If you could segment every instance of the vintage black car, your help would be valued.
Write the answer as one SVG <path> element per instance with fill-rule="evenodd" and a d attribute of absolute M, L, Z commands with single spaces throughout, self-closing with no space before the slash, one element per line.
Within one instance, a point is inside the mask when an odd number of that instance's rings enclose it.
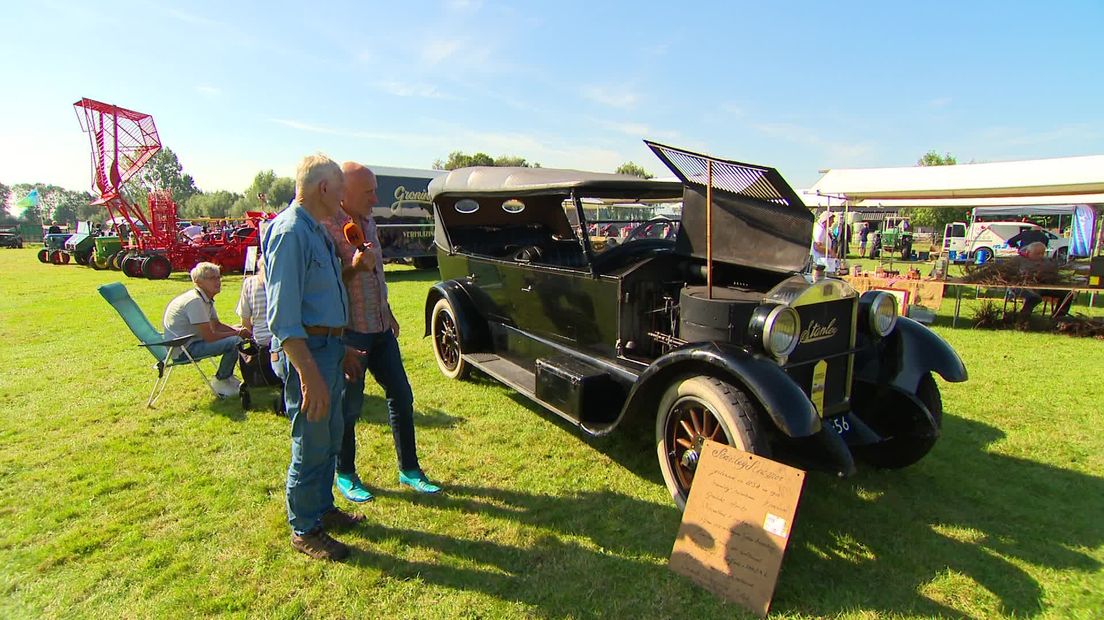
<path fill-rule="evenodd" d="M 18 229 L 12 228 L 0 228 L 0 247 L 13 248 L 23 248 L 23 241 Z"/>
<path fill-rule="evenodd" d="M 878 467 L 899 468 L 913 463 L 930 451 L 941 432 L 942 404 L 934 373 L 953 383 L 966 380 L 966 369 L 953 349 L 930 329 L 897 314 L 897 299 L 885 292 L 857 293 L 844 281 L 807 274 L 813 216 L 775 169 L 713 158 L 649 142 L 649 146 L 682 181 L 666 182 L 569 170 L 514 168 L 464 168 L 434 180 L 428 187 L 436 214 L 435 238 L 442 281 L 432 287 L 425 302 L 425 329 L 441 371 L 450 378 L 464 378 L 475 367 L 594 435 L 605 435 L 632 418 L 654 419 L 657 454 L 663 477 L 677 505 L 684 506 L 705 438 L 803 466 L 850 475 L 857 457 Z M 606 205 L 606 214 L 619 205 L 631 205 L 637 214 L 648 205 L 681 205 L 681 222 L 675 237 L 643 235 L 595 250 L 587 229 L 603 211 L 594 204 Z M 652 223 L 671 222 L 667 214 Z"/>

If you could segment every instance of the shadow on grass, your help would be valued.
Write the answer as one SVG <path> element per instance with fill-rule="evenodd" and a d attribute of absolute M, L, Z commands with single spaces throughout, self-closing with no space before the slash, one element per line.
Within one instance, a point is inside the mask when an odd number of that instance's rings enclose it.
<path fill-rule="evenodd" d="M 661 506 L 611 492 L 589 493 L 557 497 L 474 486 L 450 486 L 445 493 L 434 497 L 381 489 L 380 495 L 449 510 L 456 510 L 488 518 L 515 522 L 539 529 L 523 548 L 495 541 L 491 538 L 458 538 L 429 532 L 374 525 L 358 527 L 356 533 L 371 541 L 396 541 L 401 547 L 423 549 L 436 557 L 429 561 L 406 560 L 371 549 L 358 549 L 350 559 L 351 564 L 380 570 L 394 579 L 416 579 L 457 590 L 478 591 L 506 601 L 515 601 L 536 607 L 539 615 L 546 617 L 670 617 L 680 611 L 692 616 L 716 610 L 717 603 L 670 573 L 663 562 L 654 559 L 668 556 L 680 516 L 673 506 Z M 658 595 L 667 589 L 680 593 L 681 599 Z"/>
<path fill-rule="evenodd" d="M 414 420 L 415 428 L 453 428 L 463 421 L 461 417 L 451 415 L 438 408 L 419 408 L 415 403 Z M 385 398 L 377 394 L 366 394 L 364 398 L 364 405 L 359 419 L 360 423 L 383 425 L 389 425 L 387 404 Z M 369 384 L 369 389 L 373 389 Z"/>
<path fill-rule="evenodd" d="M 1023 563 L 1049 570 L 1098 571 L 1101 563 L 1080 549 L 1094 549 L 1104 542 L 1104 532 L 1095 521 L 1104 510 L 1104 479 L 987 451 L 987 446 L 1005 436 L 999 429 L 977 422 L 947 415 L 941 442 L 926 460 L 905 471 L 863 471 L 848 483 L 817 474 L 808 480 L 774 608 L 820 615 L 836 615 L 859 607 L 887 613 L 962 616 L 965 610 L 948 606 L 937 598 L 955 599 L 958 587 L 987 590 L 1001 615 L 1030 616 L 1042 613 L 1044 592 L 1036 580 L 1016 563 Z"/>
<path fill-rule="evenodd" d="M 875 613 L 932 616 L 1033 616 L 1044 612 L 1044 591 L 1028 570 L 1098 572 L 1102 564 L 1085 551 L 1104 545 L 1104 531 L 1096 521 L 1104 511 L 1104 479 L 988 451 L 989 445 L 1005 437 L 996 427 L 948 415 L 940 444 L 924 461 L 903 471 L 862 470 L 854 479 L 842 480 L 818 473 L 809 477 L 772 610 L 827 617 L 866 609 Z M 669 554 L 679 517 L 673 507 L 658 506 L 614 493 L 585 493 L 567 497 L 552 497 L 498 489 L 458 486 L 437 497 L 381 490 L 379 494 L 429 506 L 459 510 L 555 531 L 557 536 L 541 538 L 531 547 L 519 548 L 485 540 L 461 540 L 429 533 L 374 526 L 363 531 L 370 540 L 390 539 L 463 559 L 462 564 L 495 567 L 491 571 L 432 562 L 411 562 L 371 551 L 361 552 L 354 562 L 375 567 L 399 578 L 419 577 L 429 582 L 538 605 L 545 615 L 591 617 L 632 614 L 656 615 L 655 608 L 614 600 L 618 592 L 652 592 L 672 579 L 664 565 L 630 559 L 642 556 L 664 557 Z M 594 446 L 631 470 L 644 469 L 661 485 L 652 453 L 631 433 L 603 440 Z M 690 591 L 671 613 L 686 606 L 691 598 L 712 598 L 684 582 L 672 592 Z M 607 594 L 588 595 L 598 578 Z M 578 545 L 572 538 L 582 538 L 593 544 Z"/>

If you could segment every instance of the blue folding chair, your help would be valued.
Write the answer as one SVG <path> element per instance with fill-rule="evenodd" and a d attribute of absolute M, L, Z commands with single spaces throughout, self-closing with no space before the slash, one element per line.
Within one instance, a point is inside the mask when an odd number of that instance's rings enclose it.
<path fill-rule="evenodd" d="M 146 316 L 133 300 L 123 283 L 115 282 L 98 287 L 99 293 L 116 311 L 139 341 L 139 346 L 145 347 L 156 360 L 157 377 L 147 402 L 147 407 L 151 407 L 164 390 L 173 368 L 179 365 L 192 365 L 217 397 L 221 397 L 204 371 L 183 345 L 194 337 L 194 334 L 172 339 L 168 339 L 151 324 Z"/>

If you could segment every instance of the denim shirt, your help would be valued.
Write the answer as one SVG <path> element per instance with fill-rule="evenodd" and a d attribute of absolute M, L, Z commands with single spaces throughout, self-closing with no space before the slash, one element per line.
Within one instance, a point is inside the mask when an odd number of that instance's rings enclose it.
<path fill-rule="evenodd" d="M 292 338 L 306 338 L 305 326 L 344 327 L 348 321 L 347 293 L 341 278 L 341 268 L 332 240 L 324 229 L 298 202 L 294 202 L 274 219 L 263 234 L 262 249 L 265 260 L 268 301 L 266 316 L 273 338 L 273 349 L 279 349 L 283 341 Z"/>

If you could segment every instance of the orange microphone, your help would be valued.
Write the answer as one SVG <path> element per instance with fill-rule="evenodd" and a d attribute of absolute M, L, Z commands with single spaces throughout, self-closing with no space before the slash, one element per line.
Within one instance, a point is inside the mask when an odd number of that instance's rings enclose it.
<path fill-rule="evenodd" d="M 367 245 L 365 236 L 360 226 L 352 221 L 348 221 L 343 228 L 343 233 L 346 241 L 356 248 L 363 252 L 367 250 Z"/>

